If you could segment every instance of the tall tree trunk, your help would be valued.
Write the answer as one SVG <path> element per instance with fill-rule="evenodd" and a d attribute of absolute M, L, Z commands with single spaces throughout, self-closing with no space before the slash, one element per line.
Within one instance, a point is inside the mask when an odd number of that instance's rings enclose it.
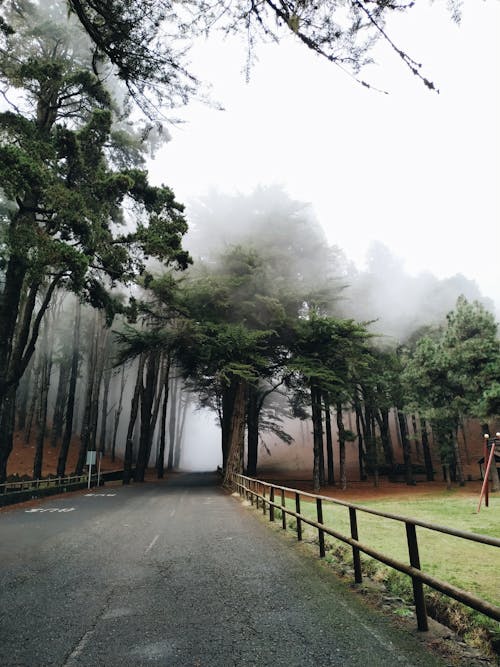
<path fill-rule="evenodd" d="M 358 441 L 358 455 L 359 473 L 360 481 L 365 481 L 367 478 L 365 466 L 365 455 L 363 435 L 362 421 L 362 417 L 361 408 L 357 400 L 355 403 L 356 423 L 356 429 Z"/>
<path fill-rule="evenodd" d="M 68 383 L 70 371 L 70 360 L 65 356 L 61 361 L 59 365 L 59 376 L 53 415 L 50 446 L 54 448 L 56 447 L 58 442 L 62 436 L 64 424 L 64 418 L 67 396 Z"/>
<path fill-rule="evenodd" d="M 32 382 L 31 399 L 27 415 L 24 436 L 24 440 L 25 444 L 30 443 L 33 426 L 38 427 L 36 412 L 39 404 L 40 386 L 40 378 L 42 366 L 41 356 L 37 354 L 34 358 L 34 369 L 32 377 Z"/>
<path fill-rule="evenodd" d="M 75 319 L 73 337 L 73 345 L 71 363 L 71 367 L 66 408 L 66 414 L 64 432 L 58 459 L 57 472 L 57 476 L 64 476 L 69 448 L 73 431 L 74 410 L 76 395 L 76 388 L 78 376 L 80 336 L 81 314 L 81 303 L 77 298 L 75 308 Z"/>
<path fill-rule="evenodd" d="M 40 416 L 36 441 L 34 462 L 33 469 L 33 479 L 41 479 L 43 468 L 43 454 L 45 437 L 47 429 L 48 397 L 52 367 L 52 348 L 49 350 L 48 337 L 49 322 L 46 321 L 44 327 L 41 355 L 42 365 L 40 393 Z"/>
<path fill-rule="evenodd" d="M 140 438 L 136 464 L 136 468 L 135 481 L 143 483 L 150 451 L 153 406 L 158 376 L 159 372 L 160 358 L 158 353 L 153 352 L 148 355 L 145 366 L 146 373 L 145 380 L 140 393 L 140 405 L 141 417 Z"/>
<path fill-rule="evenodd" d="M 221 437 L 222 453 L 222 467 L 225 470 L 229 453 L 232 422 L 232 418 L 237 387 L 237 381 L 233 378 L 228 387 L 224 388 L 222 395 Z"/>
<path fill-rule="evenodd" d="M 430 449 L 429 442 L 427 427 L 427 423 L 425 419 L 421 417 L 422 440 L 422 444 L 426 474 L 427 481 L 434 481 L 434 473 L 433 466 Z"/>
<path fill-rule="evenodd" d="M 97 335 L 97 330 L 98 314 L 96 310 L 93 314 L 92 323 L 89 338 L 90 343 L 86 385 L 84 409 L 81 433 L 81 438 L 78 458 L 75 471 L 76 475 L 81 475 L 85 466 L 87 452 L 90 448 L 92 438 L 95 392 L 98 357 L 97 346 L 98 346 Z"/>
<path fill-rule="evenodd" d="M 169 452 L 167 464 L 167 471 L 172 471 L 174 467 L 175 441 L 177 412 L 178 390 L 178 377 L 176 376 L 171 379 L 171 392 L 169 422 Z"/>
<path fill-rule="evenodd" d="M 248 390 L 247 409 L 247 476 L 256 476 L 258 456 L 259 426 L 259 404 L 257 387 L 253 386 L 249 386 Z"/>
<path fill-rule="evenodd" d="M 331 422 L 330 401 L 328 394 L 324 392 L 323 397 L 324 401 L 325 417 L 326 448 L 327 452 L 327 480 L 329 485 L 335 485 L 334 470 L 334 462 L 333 443 Z"/>
<path fill-rule="evenodd" d="M 126 383 L 125 370 L 125 366 L 122 366 L 121 372 L 120 387 L 120 391 L 118 405 L 115 411 L 113 431 L 113 436 L 111 450 L 111 461 L 115 463 L 116 453 L 116 443 L 118 430 L 120 419 L 121 414 L 123 409 L 123 399 L 124 391 Z"/>
<path fill-rule="evenodd" d="M 450 436 L 452 440 L 453 444 L 454 457 L 456 466 L 457 475 L 457 479 L 460 486 L 465 486 L 465 479 L 463 471 L 463 467 L 460 453 L 458 443 L 458 429 L 455 429 L 453 433 Z"/>
<path fill-rule="evenodd" d="M 160 426 L 160 444 L 156 464 L 157 475 L 158 479 L 164 478 L 166 434 L 166 424 L 167 410 L 169 398 L 169 385 L 171 362 L 170 354 L 167 358 L 167 363 L 164 381 L 164 388 Z"/>
<path fill-rule="evenodd" d="M 418 436 L 418 430 L 416 416 L 413 412 L 411 415 L 412 428 L 413 436 L 415 444 L 415 450 L 417 461 L 421 461 L 422 457 L 422 452 L 420 440 Z"/>
<path fill-rule="evenodd" d="M 471 460 L 466 433 L 465 424 L 464 425 L 464 420 L 460 420 L 460 428 L 462 436 L 465 454 L 466 456 L 466 461 L 469 466 L 471 462 Z"/>
<path fill-rule="evenodd" d="M 21 379 L 19 388 L 17 392 L 16 404 L 17 410 L 17 429 L 20 431 L 25 431 L 28 412 L 28 408 L 33 374 L 34 358 L 33 356 L 26 370 Z"/>
<path fill-rule="evenodd" d="M 231 487 L 231 476 L 234 474 L 243 474 L 244 443 L 245 423 L 246 393 L 246 381 L 238 377 L 235 382 L 235 390 L 230 430 L 229 443 L 229 449 L 225 471 L 224 481 L 224 485 Z"/>
<path fill-rule="evenodd" d="M 311 412 L 313 427 L 313 491 L 319 491 L 321 487 L 321 452 L 323 448 L 322 408 L 321 405 L 321 391 L 313 380 L 311 380 L 310 392 L 311 394 Z"/>
<path fill-rule="evenodd" d="M 415 485 L 413 474 L 411 456 L 411 447 L 408 436 L 406 419 L 404 413 L 399 409 L 397 409 L 397 415 L 401 438 L 403 445 L 403 452 L 405 471 L 405 480 L 407 485 Z"/>
<path fill-rule="evenodd" d="M 136 422 L 138 414 L 141 389 L 143 385 L 143 377 L 145 361 L 145 355 L 141 354 L 139 358 L 138 367 L 134 392 L 131 402 L 131 406 L 129 422 L 127 433 L 124 460 L 124 464 L 123 485 L 129 484 L 132 476 L 133 437 Z"/>
<path fill-rule="evenodd" d="M 0 484 L 5 483 L 7 476 L 7 462 L 13 447 L 13 438 L 15 423 L 15 409 L 16 389 L 14 386 L 10 386 L 3 399 L 0 403 Z"/>
<path fill-rule="evenodd" d="M 346 440 L 345 435 L 345 429 L 343 421 L 342 408 L 342 402 L 336 402 L 336 420 L 338 432 L 339 452 L 339 463 L 340 485 L 341 489 L 343 490 L 347 489 L 347 480 L 345 460 L 346 456 L 345 445 Z"/>
<path fill-rule="evenodd" d="M 375 416 L 377 420 L 380 432 L 380 436 L 384 455 L 385 464 L 391 467 L 394 467 L 394 454 L 390 432 L 389 423 L 389 409 L 385 408 L 381 408 L 375 412 Z"/>
<path fill-rule="evenodd" d="M 189 405 L 189 396 L 184 393 L 181 386 L 178 403 L 178 410 L 176 422 L 175 449 L 174 454 L 174 468 L 179 469 L 182 450 L 182 446 L 184 435 L 184 431 L 188 407 Z"/>
<path fill-rule="evenodd" d="M 107 430 L 108 412 L 109 392 L 112 375 L 112 368 L 108 366 L 104 371 L 103 378 L 103 394 L 101 412 L 101 418 L 100 433 L 98 449 L 100 453 L 104 454 L 107 450 Z"/>

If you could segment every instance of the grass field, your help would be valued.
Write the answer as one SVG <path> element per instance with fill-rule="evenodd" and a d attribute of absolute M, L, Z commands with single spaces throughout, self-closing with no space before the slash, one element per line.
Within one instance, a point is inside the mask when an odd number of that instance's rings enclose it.
<path fill-rule="evenodd" d="M 498 605 L 500 601 L 500 549 L 418 527 L 417 532 L 422 570 L 438 578 L 453 584 Z M 381 511 L 417 519 L 439 525 L 500 538 L 500 496 L 490 497 L 489 507 L 483 507 L 477 514 L 477 497 L 456 494 L 452 491 L 443 491 L 437 496 L 408 500 L 373 500 L 368 503 L 356 503 Z M 358 523 L 359 541 L 399 561 L 409 564 L 405 527 L 404 523 L 364 513 L 358 512 Z M 323 512 L 324 524 L 346 535 L 350 535 L 348 508 L 324 502 Z M 316 518 L 316 504 L 302 502 L 302 514 Z M 328 541 L 339 542 L 327 536 Z"/>

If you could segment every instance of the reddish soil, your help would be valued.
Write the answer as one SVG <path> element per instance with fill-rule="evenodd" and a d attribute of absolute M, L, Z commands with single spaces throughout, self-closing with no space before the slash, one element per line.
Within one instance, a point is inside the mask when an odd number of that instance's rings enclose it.
<path fill-rule="evenodd" d="M 350 502 L 367 502 L 371 500 L 398 499 L 412 500 L 427 495 L 435 495 L 446 492 L 446 482 L 439 480 L 433 482 L 417 481 L 416 486 L 409 486 L 402 482 L 391 482 L 384 478 L 380 478 L 378 487 L 375 487 L 372 479 L 363 482 L 357 481 L 348 482 L 348 488 L 344 491 L 338 486 L 326 486 L 321 489 L 320 494 L 329 497 Z M 286 475 L 276 475 L 272 477 L 259 477 L 263 480 L 313 493 L 313 488 L 309 473 L 305 472 L 301 475 L 294 474 L 292 478 Z M 477 480 L 467 482 L 464 487 L 460 487 L 456 484 L 451 485 L 454 493 L 477 496 L 479 498 L 482 482 Z"/>
<path fill-rule="evenodd" d="M 14 445 L 13 450 L 9 458 L 7 470 L 9 475 L 15 474 L 32 476 L 35 451 L 35 437 L 33 436 L 29 442 L 25 443 L 23 433 L 16 433 L 14 439 Z M 56 474 L 60 445 L 54 448 L 50 443 L 50 438 L 46 438 L 44 445 L 42 475 L 44 478 L 50 474 Z M 78 458 L 80 440 L 77 435 L 72 440 L 68 454 L 66 469 L 66 475 L 71 474 L 75 469 Z M 123 465 L 122 461 L 117 458 L 112 462 L 110 456 L 103 456 L 101 463 L 101 471 L 107 471 L 120 469 Z"/>

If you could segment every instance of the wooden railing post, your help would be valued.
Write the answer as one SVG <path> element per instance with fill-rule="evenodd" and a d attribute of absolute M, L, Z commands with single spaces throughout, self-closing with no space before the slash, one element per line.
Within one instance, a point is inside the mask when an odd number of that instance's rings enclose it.
<path fill-rule="evenodd" d="M 297 517 L 296 521 L 297 523 L 297 537 L 300 542 L 302 539 L 302 520 Z M 296 514 L 300 514 L 301 509 L 300 504 L 300 493 L 297 492 L 295 495 L 295 500 Z"/>
<path fill-rule="evenodd" d="M 266 492 L 265 487 L 266 486 L 262 485 L 262 489 L 263 505 L 263 513 L 265 516 L 266 512 Z"/>
<path fill-rule="evenodd" d="M 281 501 L 282 511 L 281 509 L 282 515 L 282 526 L 283 530 L 286 530 L 286 522 L 285 501 L 285 492 L 283 488 L 281 491 Z"/>
<path fill-rule="evenodd" d="M 361 565 L 360 552 L 357 547 L 353 546 L 352 548 L 353 556 L 353 560 L 355 579 L 355 583 L 362 583 L 362 576 Z M 358 533 L 356 512 L 355 508 L 349 507 L 350 522 L 351 532 L 351 536 L 354 540 L 358 541 Z"/>
<path fill-rule="evenodd" d="M 428 631 L 428 622 L 422 582 L 413 576 L 412 579 L 413 589 L 417 620 L 418 631 Z M 411 566 L 420 570 L 420 563 L 418 545 L 416 533 L 416 528 L 414 524 L 406 522 L 406 530 L 409 554 L 410 562 Z"/>
<path fill-rule="evenodd" d="M 324 532 L 322 529 L 318 529 L 319 544 L 320 556 L 322 559 L 325 555 L 325 543 Z M 317 520 L 319 524 L 323 524 L 322 499 L 317 497 L 316 501 L 317 509 Z"/>
<path fill-rule="evenodd" d="M 274 487 L 270 487 L 270 493 L 269 514 L 269 520 L 273 522 L 274 522 L 274 509 L 275 509 L 273 504 L 274 502 Z"/>

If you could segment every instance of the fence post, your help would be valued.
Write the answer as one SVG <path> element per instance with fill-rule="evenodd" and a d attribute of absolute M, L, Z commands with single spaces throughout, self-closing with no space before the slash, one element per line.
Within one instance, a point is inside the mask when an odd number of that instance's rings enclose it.
<path fill-rule="evenodd" d="M 412 581 L 417 620 L 418 631 L 428 631 L 428 622 L 422 582 L 416 578 L 412 577 Z M 405 521 L 410 563 L 411 566 L 420 570 L 420 563 L 417 538 L 415 525 Z"/>
<path fill-rule="evenodd" d="M 286 505 L 285 496 L 285 492 L 283 488 L 281 491 L 282 520 L 282 526 L 283 530 L 286 530 L 286 513 L 284 509 Z"/>
<path fill-rule="evenodd" d="M 320 556 L 322 559 L 325 555 L 325 547 L 324 532 L 322 529 L 318 529 Z M 316 498 L 317 512 L 317 519 L 319 524 L 323 524 L 322 502 L 321 498 Z"/>
<path fill-rule="evenodd" d="M 269 514 L 269 521 L 275 522 L 274 521 L 274 509 L 275 509 L 273 504 L 274 502 L 274 487 L 271 487 L 270 492 Z"/>
<path fill-rule="evenodd" d="M 265 487 L 266 486 L 262 485 L 262 489 L 263 505 L 263 513 L 265 516 L 266 512 L 266 494 Z"/>
<path fill-rule="evenodd" d="M 353 560 L 355 579 L 355 583 L 362 583 L 362 576 L 360 554 L 359 549 L 353 545 L 352 549 L 353 555 Z M 358 541 L 358 533 L 356 512 L 355 508 L 350 507 L 349 510 L 350 519 L 351 535 L 352 539 Z"/>
<path fill-rule="evenodd" d="M 298 518 L 296 519 L 297 523 L 297 537 L 300 542 L 302 539 L 302 524 L 301 519 Z M 295 501 L 296 513 L 299 514 L 301 509 L 300 506 L 300 493 L 297 492 L 295 495 Z"/>

